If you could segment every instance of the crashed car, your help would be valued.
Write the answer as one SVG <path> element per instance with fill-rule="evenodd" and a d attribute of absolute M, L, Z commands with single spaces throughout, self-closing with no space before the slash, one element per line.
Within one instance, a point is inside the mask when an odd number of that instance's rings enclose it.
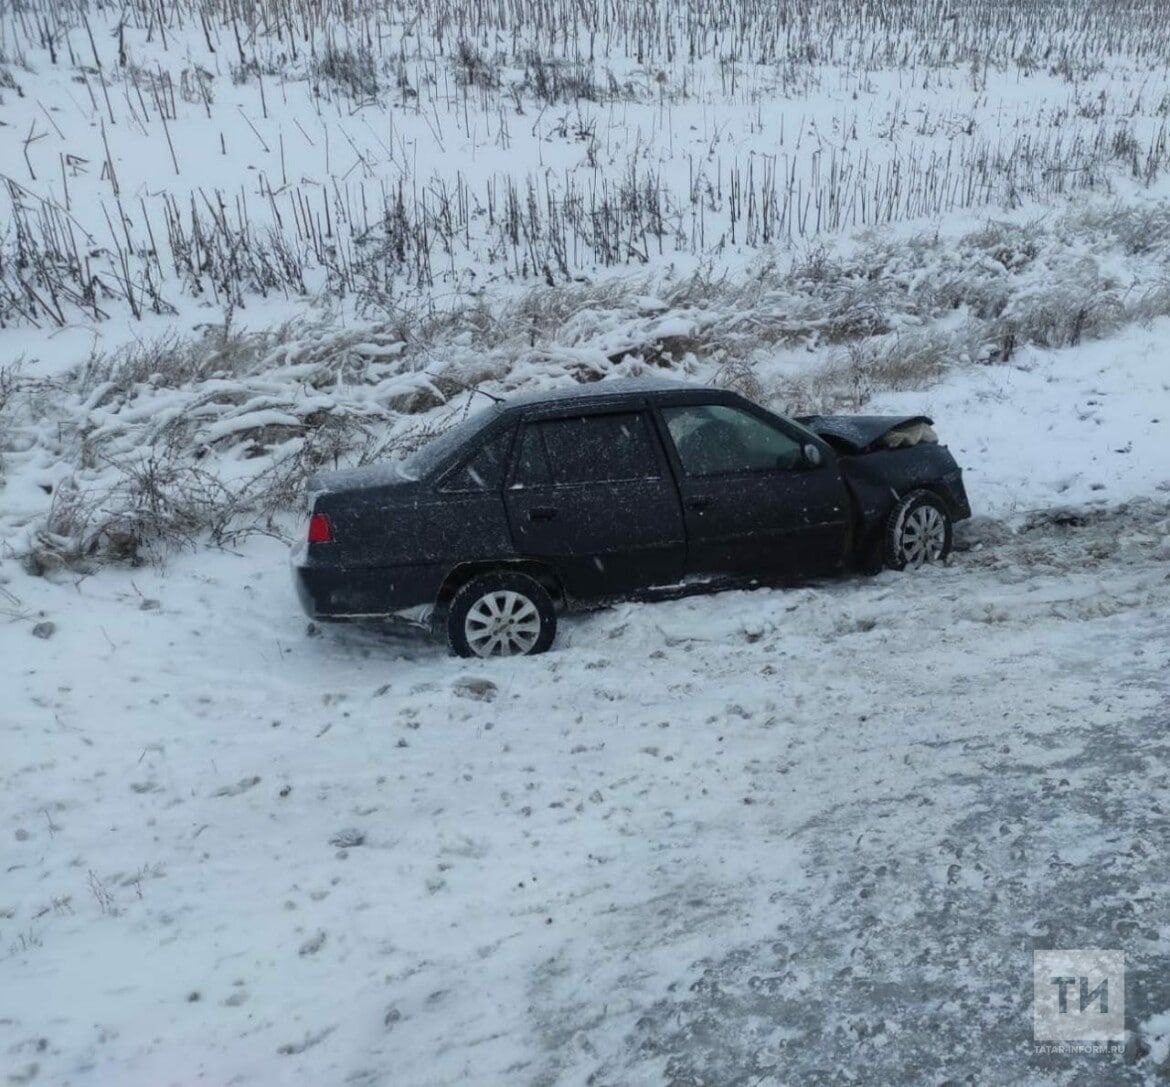
<path fill-rule="evenodd" d="M 948 558 L 954 523 L 971 515 L 960 469 L 925 417 L 818 416 L 782 418 L 730 391 L 663 381 L 610 381 L 494 403 L 473 413 L 405 460 L 319 475 L 312 482 L 307 539 L 294 550 L 295 579 L 305 611 L 318 621 L 405 617 L 444 630 L 451 648 L 460 656 L 508 656 L 545 652 L 555 638 L 558 612 L 615 598 L 648 597 L 755 582 L 790 582 L 842 570 L 918 567 Z"/>

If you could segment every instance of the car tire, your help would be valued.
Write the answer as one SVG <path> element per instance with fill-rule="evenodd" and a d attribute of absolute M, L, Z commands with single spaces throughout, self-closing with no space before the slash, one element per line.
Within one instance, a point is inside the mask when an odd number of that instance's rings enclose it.
<path fill-rule="evenodd" d="M 920 490 L 904 496 L 895 506 L 888 517 L 884 536 L 883 557 L 886 566 L 897 571 L 928 564 L 944 562 L 951 553 L 953 541 L 953 522 L 944 502 L 930 491 Z"/>
<path fill-rule="evenodd" d="M 556 634 L 557 616 L 551 596 L 541 584 L 528 575 L 509 571 L 495 571 L 474 577 L 456 592 L 448 609 L 447 624 L 449 646 L 458 656 L 468 658 L 530 655 L 545 652 L 552 644 Z"/>

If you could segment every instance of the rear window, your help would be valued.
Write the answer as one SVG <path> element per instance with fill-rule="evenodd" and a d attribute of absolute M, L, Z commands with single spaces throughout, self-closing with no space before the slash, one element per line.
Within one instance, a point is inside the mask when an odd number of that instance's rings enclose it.
<path fill-rule="evenodd" d="M 447 475 L 442 484 L 442 490 L 450 492 L 478 492 L 498 490 L 502 484 L 513 432 L 510 427 L 491 438 L 464 464 Z"/>
<path fill-rule="evenodd" d="M 660 466 L 648 431 L 644 413 L 591 415 L 542 423 L 541 428 L 554 481 L 559 484 L 626 481 L 660 477 Z"/>
<path fill-rule="evenodd" d="M 489 407 L 464 416 L 460 421 L 426 444 L 398 464 L 398 471 L 403 478 L 414 480 L 429 479 L 450 460 L 456 456 L 461 448 L 471 442 L 497 418 L 501 409 L 494 404 Z"/>

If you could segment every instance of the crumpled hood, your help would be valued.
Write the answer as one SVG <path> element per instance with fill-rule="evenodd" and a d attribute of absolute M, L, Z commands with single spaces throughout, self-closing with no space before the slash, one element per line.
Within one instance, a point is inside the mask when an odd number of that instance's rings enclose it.
<path fill-rule="evenodd" d="M 878 448 L 885 448 L 937 439 L 929 429 L 933 423 L 932 419 L 923 415 L 909 416 L 819 415 L 815 416 L 798 417 L 796 421 L 843 452 L 862 453 Z M 896 432 L 907 432 L 908 441 L 885 441 Z M 914 438 L 909 436 L 917 430 Z"/>

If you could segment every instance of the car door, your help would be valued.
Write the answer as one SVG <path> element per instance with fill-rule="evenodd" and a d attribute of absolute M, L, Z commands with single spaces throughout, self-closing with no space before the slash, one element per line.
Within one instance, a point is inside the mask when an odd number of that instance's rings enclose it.
<path fill-rule="evenodd" d="M 532 420 L 522 423 L 505 492 L 505 501 L 516 550 L 524 555 L 549 560 L 557 567 L 570 594 L 579 598 L 619 595 L 650 586 L 676 582 L 682 576 L 685 553 L 685 534 L 677 489 L 655 430 L 644 410 L 592 412 Z"/>
<path fill-rule="evenodd" d="M 824 572 L 839 565 L 845 555 L 849 528 L 848 497 L 834 457 L 817 447 L 820 463 L 814 466 L 803 454 L 804 438 L 796 427 L 789 430 L 770 416 L 725 404 L 712 403 L 662 407 L 661 418 L 675 456 L 687 534 L 687 573 L 795 577 Z"/>

